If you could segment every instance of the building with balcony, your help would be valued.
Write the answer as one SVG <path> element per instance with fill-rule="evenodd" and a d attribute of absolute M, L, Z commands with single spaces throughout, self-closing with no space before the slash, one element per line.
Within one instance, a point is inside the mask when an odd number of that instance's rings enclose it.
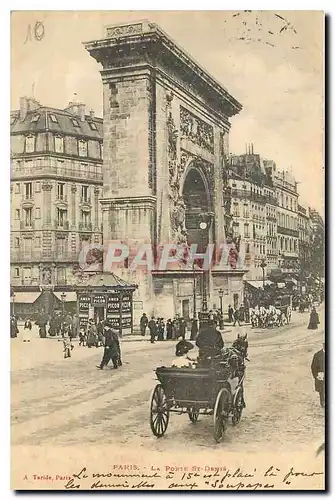
<path fill-rule="evenodd" d="M 99 203 L 102 193 L 102 166 L 103 144 L 102 119 L 95 117 L 93 111 L 86 115 L 84 103 L 70 102 L 65 110 L 43 106 L 33 98 L 23 97 L 20 101 L 20 109 L 11 113 L 11 282 L 13 292 L 39 292 L 45 285 L 56 292 L 70 290 L 76 281 L 76 272 L 79 254 L 85 243 L 102 243 L 101 213 Z"/>
<path fill-rule="evenodd" d="M 277 228 L 276 213 L 277 201 L 272 179 L 272 173 L 269 169 L 270 163 L 275 170 L 275 163 L 261 159 L 259 154 L 254 153 L 253 145 L 249 145 L 247 153 L 240 155 L 231 155 L 229 162 L 229 181 L 231 200 L 231 207 L 233 231 L 235 237 L 239 236 L 245 241 L 246 261 L 249 270 L 246 276 L 246 280 L 261 280 L 263 275 L 261 263 L 265 260 L 267 268 L 267 272 L 273 268 L 277 267 L 278 256 L 277 241 Z"/>
<path fill-rule="evenodd" d="M 292 174 L 287 171 L 276 171 L 273 176 L 273 184 L 275 188 L 278 205 L 277 206 L 277 233 L 279 256 L 279 266 L 285 274 L 295 275 L 299 274 L 299 238 L 298 215 L 298 195 L 297 183 Z"/>

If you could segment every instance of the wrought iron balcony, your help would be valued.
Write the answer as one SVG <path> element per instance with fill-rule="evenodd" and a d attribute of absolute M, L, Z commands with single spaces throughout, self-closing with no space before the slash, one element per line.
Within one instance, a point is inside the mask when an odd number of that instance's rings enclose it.
<path fill-rule="evenodd" d="M 79 231 L 92 231 L 92 222 L 79 222 L 78 227 L 79 227 Z"/>

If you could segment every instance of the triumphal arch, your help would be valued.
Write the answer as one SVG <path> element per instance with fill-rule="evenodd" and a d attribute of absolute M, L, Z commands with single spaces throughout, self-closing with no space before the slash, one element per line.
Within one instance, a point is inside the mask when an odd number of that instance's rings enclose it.
<path fill-rule="evenodd" d="M 223 304 L 225 308 L 233 301 L 242 303 L 242 278 L 245 271 L 242 266 L 230 265 L 225 257 L 205 274 L 200 271 L 200 264 L 190 266 L 181 263 L 167 267 L 156 265 L 147 272 L 135 269 L 130 262 L 134 248 L 143 244 L 150 245 L 155 259 L 164 245 L 199 245 L 198 251 L 205 249 L 208 243 L 219 245 L 225 243 L 230 219 L 229 202 L 225 197 L 227 180 L 226 163 L 228 155 L 229 119 L 243 108 L 241 104 L 220 84 L 166 35 L 157 25 L 146 21 L 106 27 L 103 39 L 84 43 L 86 48 L 94 59 L 102 65 L 104 138 L 103 194 L 102 198 L 104 247 L 119 241 L 133 249 L 123 261 L 118 272 L 127 280 L 138 283 L 138 299 L 147 313 L 153 313 L 166 317 L 178 313 L 192 317 L 194 307 L 200 310 L 202 302 L 199 283 L 207 280 L 205 289 L 209 308 L 219 307 L 218 289 L 224 290 Z M 203 214 L 208 214 L 208 222 L 202 230 L 199 221 Z"/>

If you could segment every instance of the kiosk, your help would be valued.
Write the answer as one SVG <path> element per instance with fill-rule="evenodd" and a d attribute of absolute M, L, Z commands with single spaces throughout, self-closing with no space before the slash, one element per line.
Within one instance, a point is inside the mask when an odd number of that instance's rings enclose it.
<path fill-rule="evenodd" d="M 84 283 L 76 285 L 77 297 L 77 310 L 80 326 L 86 327 L 89 319 L 94 319 L 96 322 L 107 319 L 112 322 L 113 327 L 119 331 L 120 337 L 124 333 L 133 333 L 133 293 L 136 289 L 137 285 L 128 283 L 118 277 L 113 273 L 104 273 L 102 274 L 96 274 L 90 277 Z"/>

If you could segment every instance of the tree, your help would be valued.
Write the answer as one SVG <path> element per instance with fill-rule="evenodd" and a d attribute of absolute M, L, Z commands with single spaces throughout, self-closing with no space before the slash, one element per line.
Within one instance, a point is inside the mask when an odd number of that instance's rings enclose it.
<path fill-rule="evenodd" d="M 324 222 L 320 214 L 314 210 L 310 210 L 311 218 L 311 222 L 312 226 L 311 237 L 310 260 L 310 266 L 311 272 L 314 277 L 324 277 L 324 271 L 325 249 L 325 231 Z"/>

